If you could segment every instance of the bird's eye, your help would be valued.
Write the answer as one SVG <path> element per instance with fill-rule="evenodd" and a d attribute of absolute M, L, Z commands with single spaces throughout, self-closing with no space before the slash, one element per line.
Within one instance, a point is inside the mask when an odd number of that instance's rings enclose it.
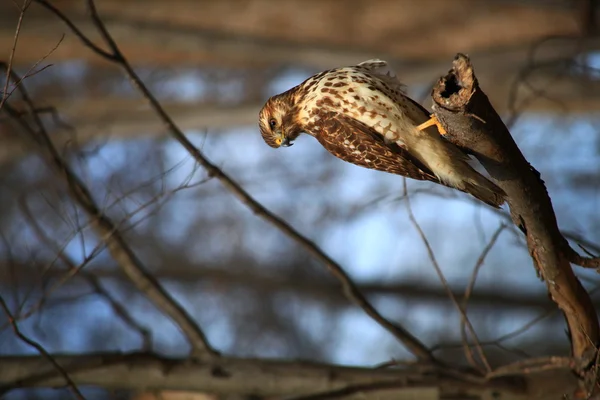
<path fill-rule="evenodd" d="M 277 121 L 275 119 L 271 119 L 269 122 L 269 124 L 271 128 L 271 129 L 275 129 L 277 125 Z"/>

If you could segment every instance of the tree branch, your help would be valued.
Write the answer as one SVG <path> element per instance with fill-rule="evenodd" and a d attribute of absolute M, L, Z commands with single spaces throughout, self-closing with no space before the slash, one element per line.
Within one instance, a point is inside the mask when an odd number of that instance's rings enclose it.
<path fill-rule="evenodd" d="M 473 367 L 488 373 L 491 371 L 491 367 L 483 350 L 476 332 L 467 316 L 465 309 L 458 301 L 456 297 L 450 288 L 448 283 L 438 263 L 432 248 L 425 234 L 417 220 L 412 210 L 410 199 L 407 194 L 406 177 L 403 181 L 404 191 L 406 198 L 406 207 L 410 222 L 416 229 L 427 251 L 429 258 L 436 273 L 449 298 L 461 316 L 461 324 L 465 324 L 474 339 L 475 347 L 482 365 L 478 365 L 471 348 L 465 341 L 465 356 L 469 361 Z"/>
<path fill-rule="evenodd" d="M 56 257 L 64 264 L 68 271 L 67 275 L 69 279 L 73 278 L 77 274 L 85 280 L 97 295 L 104 299 L 110 307 L 115 315 L 126 325 L 140 334 L 142 343 L 142 349 L 148 351 L 152 349 L 152 335 L 151 330 L 137 322 L 124 305 L 119 302 L 103 285 L 98 277 L 83 268 L 84 265 L 79 265 L 47 234 L 31 211 L 27 203 L 27 199 L 23 198 L 19 203 L 19 206 L 30 227 L 40 242 L 56 253 Z M 47 274 L 43 275 L 47 280 Z M 64 283 L 65 278 L 60 280 Z M 45 299 L 46 295 L 42 297 Z"/>
<path fill-rule="evenodd" d="M 19 18 L 17 24 L 14 35 L 13 44 L 10 54 L 8 58 L 7 69 L 4 86 L 1 93 L 0 102 L 0 111 L 3 105 L 6 101 L 9 96 L 9 85 L 11 80 L 10 73 L 12 70 L 17 43 L 19 38 L 19 34 L 21 30 L 22 22 L 25 15 L 26 9 L 30 6 L 31 2 L 30 0 L 24 0 L 22 6 L 20 6 Z"/>
<path fill-rule="evenodd" d="M 4 312 L 16 336 L 23 342 L 33 348 L 43 356 L 45 362 L 51 364 L 54 372 L 59 374 L 58 375 L 63 386 L 65 382 L 74 395 L 74 397 L 80 400 L 85 400 L 85 398 L 80 391 L 76 384 L 69 375 L 68 373 L 54 357 L 48 353 L 44 347 L 37 342 L 28 337 L 21 332 L 15 319 L 2 296 L 0 296 L 0 307 Z M 0 394 L 4 394 L 2 390 L 0 390 Z M 8 71 L 7 74 L 11 74 Z"/>
<path fill-rule="evenodd" d="M 586 257 L 579 254 L 573 249 L 569 246 L 566 250 L 569 261 L 579 266 L 587 268 L 600 268 L 600 257 Z"/>
<path fill-rule="evenodd" d="M 582 377 L 589 377 L 590 365 L 595 358 L 599 334 L 598 319 L 588 294 L 575 276 L 569 263 L 568 243 L 560 233 L 549 195 L 539 174 L 524 157 L 502 121 L 479 86 L 469 59 L 460 53 L 454 61 L 452 70 L 438 81 L 432 92 L 435 114 L 447 130 L 449 140 L 472 153 L 481 163 L 496 182 L 508 195 L 508 200 L 512 221 L 526 234 L 529 251 L 538 272 L 545 281 L 550 296 L 564 313 L 570 333 L 573 357 L 578 361 L 574 363 L 573 370 Z"/>
<path fill-rule="evenodd" d="M 519 379 L 503 379 L 477 382 L 466 382 L 447 376 L 432 365 L 409 364 L 401 369 L 379 369 L 350 367 L 299 361 L 282 361 L 223 357 L 209 361 L 195 361 L 163 357 L 148 353 L 102 353 L 104 354 L 53 355 L 78 385 L 95 385 L 110 389 L 171 389 L 206 392 L 224 395 L 247 395 L 266 396 L 305 395 L 346 389 L 363 385 L 395 389 L 396 399 L 406 389 L 440 387 L 446 393 L 481 393 L 487 390 L 498 390 L 514 393 L 524 393 L 523 381 Z M 49 387 L 60 387 L 65 383 L 56 370 L 49 368 L 43 359 L 33 356 L 0 356 L 0 385 L 13 388 L 38 386 Z"/>
<path fill-rule="evenodd" d="M 33 119 L 35 128 L 31 126 L 22 118 L 23 114 L 16 111 L 9 103 L 5 103 L 3 110 L 25 131 L 36 144 L 50 166 L 63 176 L 72 197 L 87 214 L 94 223 L 92 225 L 100 238 L 106 245 L 111 255 L 138 289 L 151 299 L 157 307 L 174 321 L 186 336 L 192 348 L 193 355 L 197 357 L 213 357 L 219 355 L 210 345 L 201 329 L 183 307 L 181 307 L 148 271 L 125 241 L 117 226 L 104 214 L 96 203 L 88 189 L 70 167 L 50 139 L 43 123 L 32 100 L 29 96 L 24 85 L 20 85 L 18 91 L 26 104 L 30 115 Z M 21 79 L 12 71 L 8 71 L 5 65 L 0 63 L 0 68 L 4 68 L 12 76 L 13 82 Z"/>

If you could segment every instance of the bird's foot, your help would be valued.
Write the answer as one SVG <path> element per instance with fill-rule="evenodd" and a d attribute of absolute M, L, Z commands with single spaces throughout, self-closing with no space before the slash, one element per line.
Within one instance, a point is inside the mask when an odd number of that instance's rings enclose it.
<path fill-rule="evenodd" d="M 446 131 L 437 118 L 434 114 L 431 114 L 429 120 L 417 126 L 417 129 L 420 131 L 432 126 L 436 126 L 441 136 L 442 135 L 446 135 L 447 133 Z"/>

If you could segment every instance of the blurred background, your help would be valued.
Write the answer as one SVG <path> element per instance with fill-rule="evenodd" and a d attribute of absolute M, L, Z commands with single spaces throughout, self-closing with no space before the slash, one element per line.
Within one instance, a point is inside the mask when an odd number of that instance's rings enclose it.
<path fill-rule="evenodd" d="M 268 97 L 288 89 L 321 70 L 378 58 L 388 60 L 412 97 L 430 109 L 430 88 L 449 68 L 457 51 L 470 55 L 482 87 L 507 124 L 526 158 L 543 175 L 561 228 L 574 246 L 581 244 L 594 253 L 600 252 L 600 47 L 596 0 L 321 0 L 205 0 L 97 0 L 98 11 L 123 52 L 172 117 L 202 152 L 267 207 L 316 243 L 344 267 L 364 293 L 385 316 L 402 324 L 449 362 L 466 364 L 461 346 L 460 317 L 436 273 L 421 237 L 408 219 L 402 178 L 353 166 L 330 156 L 312 137 L 301 137 L 292 148 L 273 150 L 263 143 L 257 127 L 257 114 Z M 61 118 L 46 118 L 52 138 L 110 217 L 119 224 L 137 255 L 205 330 L 212 345 L 228 355 L 303 359 L 366 366 L 411 356 L 396 340 L 343 297 L 338 283 L 298 245 L 253 214 L 196 164 L 173 139 L 119 69 L 87 50 L 55 16 L 33 3 L 23 19 L 13 64 L 17 73 L 30 75 L 24 82 L 39 107 L 55 107 Z M 106 251 L 98 251 L 98 237 L 87 227 L 88 218 L 67 196 L 63 182 L 23 139 L 23 134 L 0 118 L 0 290 L 25 332 L 51 352 L 129 351 L 143 349 L 183 357 L 189 349 L 178 329 L 132 286 Z M 521 233 L 513 229 L 506 209 L 498 211 L 439 185 L 408 180 L 408 198 L 452 291 L 461 300 L 477 266 L 481 267 L 468 306 L 469 317 L 493 365 L 540 355 L 569 355 L 569 344 L 563 320 L 535 272 Z M 0 1 L 0 59 L 9 60 L 21 1 Z M 53 0 L 53 4 L 96 42 L 101 43 L 81 0 Z M 2 315 L 0 351 L 4 354 L 36 353 L 18 340 Z M 598 305 L 598 276 L 576 270 Z M 56 391 L 12 391 L 12 398 L 61 396 Z M 94 390 L 89 398 L 107 398 L 115 394 Z M 490 242 L 503 224 L 509 225 Z M 8 100 L 18 107 L 18 96 Z"/>

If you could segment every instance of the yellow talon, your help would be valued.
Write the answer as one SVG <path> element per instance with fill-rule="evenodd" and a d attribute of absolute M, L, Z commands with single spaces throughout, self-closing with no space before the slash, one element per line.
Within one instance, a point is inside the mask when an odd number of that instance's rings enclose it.
<path fill-rule="evenodd" d="M 447 133 L 437 118 L 434 114 L 430 114 L 430 119 L 423 123 L 417 126 L 417 129 L 420 131 L 432 126 L 436 126 L 441 136 L 442 135 L 446 135 Z"/>

